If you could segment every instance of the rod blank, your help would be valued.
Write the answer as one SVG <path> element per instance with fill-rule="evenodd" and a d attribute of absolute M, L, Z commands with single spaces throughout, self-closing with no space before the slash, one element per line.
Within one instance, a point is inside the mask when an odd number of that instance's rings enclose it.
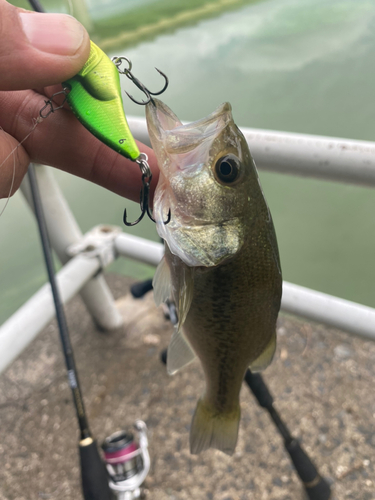
<path fill-rule="evenodd" d="M 246 370 L 245 381 L 261 407 L 265 408 L 268 412 L 284 441 L 284 446 L 292 461 L 298 475 L 302 482 L 309 499 L 312 500 L 329 500 L 331 492 L 328 482 L 320 476 L 318 470 L 300 444 L 291 434 L 273 405 L 273 397 L 264 381 L 262 376 L 258 373 L 253 374 L 250 370 Z"/>

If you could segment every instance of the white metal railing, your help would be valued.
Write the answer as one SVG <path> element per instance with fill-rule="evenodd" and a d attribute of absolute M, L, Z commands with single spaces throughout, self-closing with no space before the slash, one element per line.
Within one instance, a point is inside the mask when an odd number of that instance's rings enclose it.
<path fill-rule="evenodd" d="M 39 166 L 37 172 L 44 207 L 52 244 L 64 266 L 58 274 L 58 283 L 64 303 L 80 292 L 94 320 L 104 329 L 116 328 L 122 321 L 109 290 L 101 275 L 95 275 L 120 255 L 156 266 L 163 254 L 163 248 L 161 244 L 119 232 L 119 228 L 104 226 L 92 230 L 89 235 L 82 236 L 72 214 L 57 185 L 47 167 Z M 260 169 L 369 186 L 375 186 L 375 143 L 252 129 L 242 129 L 257 165 Z M 282 309 L 287 312 L 327 324 L 375 341 L 375 309 L 289 283 L 283 282 Z M 46 284 L 0 327 L 0 372 L 4 370 L 23 350 L 54 316 L 53 302 L 49 284 Z M 135 137 L 145 143 L 149 144 L 145 119 L 131 117 L 128 121 Z M 29 198 L 26 180 L 22 188 L 24 195 Z M 75 256 L 69 261 L 69 254 Z M 91 250 L 85 253 L 86 246 Z"/>
<path fill-rule="evenodd" d="M 245 137 L 258 169 L 280 173 L 323 179 L 375 187 L 375 142 L 362 141 L 302 134 L 247 128 L 240 128 Z M 150 145 L 145 118 L 129 117 L 128 122 L 134 136 L 145 144 Z"/>
<path fill-rule="evenodd" d="M 281 309 L 287 312 L 336 327 L 367 339 L 375 340 L 375 309 L 286 282 L 284 280 Z M 156 266 L 163 255 L 163 245 L 146 239 L 117 232 L 118 228 L 114 227 L 114 237 L 111 244 L 113 252 L 107 245 L 103 252 L 114 257 L 102 260 L 103 247 L 99 245 L 95 249 L 94 238 L 90 238 L 91 244 L 90 252 L 76 256 L 63 267 L 58 274 L 58 283 L 64 303 L 68 302 L 103 266 L 103 261 L 106 266 L 115 258 L 115 254 L 136 260 L 140 262 Z M 54 307 L 49 284 L 46 284 L 0 327 L 0 372 L 6 368 L 38 334 L 54 316 Z M 98 226 L 104 228 L 108 236 L 111 226 Z M 98 229 L 94 228 L 93 232 L 97 233 Z"/>
<path fill-rule="evenodd" d="M 53 175 L 52 171 L 49 167 L 38 165 L 35 171 L 37 177 L 42 204 L 45 208 L 45 217 L 51 244 L 58 257 L 62 264 L 68 262 L 70 258 L 66 251 L 67 247 L 82 240 L 82 233 L 67 202 L 64 197 Z M 109 288 L 103 276 L 101 275 L 96 278 L 89 280 L 79 291 L 80 294 L 94 322 L 101 328 L 105 330 L 110 330 L 118 328 L 123 322 L 123 320 L 115 305 Z M 33 206 L 28 177 L 26 175 L 21 185 L 21 190 L 29 205 L 33 210 Z"/>
<path fill-rule="evenodd" d="M 46 283 L 0 327 L 0 373 L 18 356 L 55 316 L 55 311 L 50 284 Z M 62 302 L 66 303 L 77 294 L 92 277 L 99 271 L 101 266 L 99 260 L 95 258 L 86 258 L 82 256 L 77 256 L 68 262 L 57 274 L 57 282 L 61 296 Z"/>
<path fill-rule="evenodd" d="M 283 292 L 281 306 L 281 310 L 315 321 L 327 324 L 349 332 L 375 341 L 375 309 L 359 304 L 300 286 L 283 281 Z M 142 248 L 142 252 L 140 256 L 141 261 L 152 265 L 156 265 L 163 254 L 163 244 L 151 242 L 141 238 L 127 235 L 123 233 L 115 239 L 115 247 L 120 254 L 125 257 L 136 258 L 140 248 Z"/>

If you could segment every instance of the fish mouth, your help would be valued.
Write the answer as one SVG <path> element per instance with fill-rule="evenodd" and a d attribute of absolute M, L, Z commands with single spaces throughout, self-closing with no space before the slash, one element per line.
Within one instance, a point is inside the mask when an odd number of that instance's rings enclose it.
<path fill-rule="evenodd" d="M 236 217 L 227 220 L 222 208 L 213 218 L 211 209 L 213 196 L 218 204 L 225 194 L 215 181 L 211 166 L 213 159 L 217 153 L 221 152 L 222 142 L 233 135 L 232 127 L 234 126 L 230 103 L 224 103 L 208 116 L 192 123 L 183 124 L 168 106 L 156 99 L 146 105 L 146 117 L 150 138 L 159 166 L 160 174 L 154 200 L 154 213 L 158 233 L 167 243 L 171 253 L 179 257 L 189 267 L 210 267 L 218 265 L 235 255 L 244 242 L 241 228 Z M 163 222 L 170 208 L 172 215 L 170 223 L 166 225 Z"/>
<path fill-rule="evenodd" d="M 194 150 L 208 140 L 212 141 L 227 125 L 232 120 L 231 105 L 228 103 L 223 103 L 212 113 L 206 117 L 197 121 L 187 124 L 183 124 L 168 106 L 158 99 L 154 99 L 146 107 L 146 117 L 151 143 L 158 157 L 158 143 L 163 145 L 164 150 L 167 154 L 176 155 L 188 153 Z"/>

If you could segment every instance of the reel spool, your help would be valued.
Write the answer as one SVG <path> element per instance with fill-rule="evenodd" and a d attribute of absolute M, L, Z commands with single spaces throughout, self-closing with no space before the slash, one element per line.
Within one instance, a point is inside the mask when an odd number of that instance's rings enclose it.
<path fill-rule="evenodd" d="M 141 485 L 144 481 L 150 469 L 150 459 L 148 449 L 147 429 L 146 425 L 143 421 L 137 420 L 134 425 L 136 436 L 131 432 L 125 431 L 118 431 L 106 438 L 102 445 L 106 466 L 109 476 L 109 487 L 117 500 L 131 500 L 141 498 Z"/>

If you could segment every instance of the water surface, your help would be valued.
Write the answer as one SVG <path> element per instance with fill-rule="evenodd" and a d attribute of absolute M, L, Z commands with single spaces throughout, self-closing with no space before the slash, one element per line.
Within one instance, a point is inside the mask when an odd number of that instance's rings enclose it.
<path fill-rule="evenodd" d="M 181 28 L 181 14 L 171 11 L 167 28 L 148 32 L 147 39 L 130 47 L 129 39 L 118 38 L 118 45 L 109 44 L 109 55 L 124 54 L 133 61 L 134 73 L 151 88 L 159 88 L 161 81 L 153 66 L 167 72 L 171 85 L 162 98 L 182 120 L 196 120 L 210 113 L 223 101 L 231 102 L 236 123 L 242 126 L 369 140 L 375 140 L 375 116 L 373 98 L 375 79 L 375 2 L 366 0 L 268 0 L 232 7 L 229 12 L 215 11 L 210 19 L 206 11 L 201 21 L 192 15 Z M 274 218 L 280 249 L 284 278 L 293 282 L 375 307 L 375 267 L 373 263 L 375 244 L 375 193 L 373 189 L 261 172 L 261 181 Z M 18 193 L 11 201 L 0 221 L 0 322 L 4 319 L 40 287 L 46 278 L 34 221 Z M 136 205 L 98 187 L 58 171 L 57 178 L 84 232 L 99 223 L 121 224 L 122 214 L 125 205 L 129 210 L 129 218 L 136 218 L 138 213 Z M 140 277 L 152 275 L 152 269 L 121 259 L 112 266 L 112 270 Z M 94 22 L 93 38 L 105 43 L 107 39 L 95 23 L 103 4 L 93 0 L 86 4 Z M 152 223 L 147 220 L 128 232 L 155 240 L 157 236 Z M 144 116 L 144 110 L 124 97 L 126 114 Z M 125 4 L 131 10 L 133 4 L 108 2 L 109 12 L 118 12 L 119 5 Z M 123 87 L 138 96 L 129 80 L 123 79 Z M 60 10 L 66 10 L 66 4 L 59 4 Z M 201 8 L 194 1 L 191 9 Z"/>

